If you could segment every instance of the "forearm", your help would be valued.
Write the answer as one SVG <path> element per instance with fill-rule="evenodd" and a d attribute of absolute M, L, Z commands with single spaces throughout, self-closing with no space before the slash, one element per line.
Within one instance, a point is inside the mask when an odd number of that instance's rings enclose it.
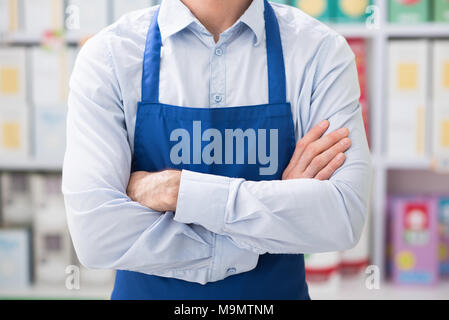
<path fill-rule="evenodd" d="M 358 109 L 351 114 L 352 119 L 349 124 L 353 145 L 346 153 L 347 161 L 332 177 L 329 181 L 321 181 L 313 179 L 298 179 L 283 181 L 269 181 L 255 182 L 216 176 L 206 175 L 185 171 L 182 175 L 175 220 L 180 222 L 200 225 L 216 233 L 229 236 L 240 246 L 258 253 L 309 253 L 340 250 L 350 248 L 357 242 L 363 226 L 368 205 L 371 176 L 371 163 L 360 113 Z"/>

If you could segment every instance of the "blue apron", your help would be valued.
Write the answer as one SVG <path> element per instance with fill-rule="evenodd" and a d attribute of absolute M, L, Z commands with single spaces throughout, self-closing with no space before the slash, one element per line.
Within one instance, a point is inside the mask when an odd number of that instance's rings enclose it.
<path fill-rule="evenodd" d="M 156 13 L 149 27 L 143 65 L 142 88 L 142 101 L 138 105 L 135 133 L 135 146 L 133 162 L 133 171 L 142 171 L 155 172 L 169 168 L 178 169 L 185 169 L 197 172 L 240 178 L 253 181 L 270 180 L 279 180 L 291 157 L 295 147 L 294 128 L 290 104 L 286 102 L 286 84 L 284 63 L 279 26 L 274 12 L 270 4 L 265 0 L 265 14 L 269 92 L 269 104 L 264 105 L 218 108 L 192 108 L 162 104 L 159 101 L 159 84 L 161 37 Z M 258 300 L 275 299 L 309 299 L 305 276 L 304 259 L 302 254 L 265 254 L 260 256 L 257 267 L 251 271 L 227 277 L 223 280 L 203 285 L 176 279 L 143 274 L 136 272 L 117 270 L 112 299 L 191 300 L 205 300 L 254 299 Z M 177 129 L 183 129 L 194 135 L 194 123 L 200 124 L 202 133 L 208 129 L 218 130 L 224 137 L 225 129 L 260 130 L 278 130 L 278 167 L 276 173 L 269 175 L 261 175 L 261 169 L 267 166 L 258 161 L 247 164 L 223 164 L 227 161 L 217 161 L 206 165 L 198 156 L 206 142 L 202 141 L 200 150 L 198 145 L 190 150 L 191 161 L 174 164 L 170 157 L 171 151 L 176 142 L 171 141 L 171 132 Z M 245 143 L 245 158 L 257 148 L 256 144 Z M 264 151 L 270 150 L 270 140 Z"/>

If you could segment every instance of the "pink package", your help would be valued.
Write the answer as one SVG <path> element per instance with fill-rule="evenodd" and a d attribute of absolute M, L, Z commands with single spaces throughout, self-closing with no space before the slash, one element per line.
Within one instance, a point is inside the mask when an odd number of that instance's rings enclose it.
<path fill-rule="evenodd" d="M 439 214 L 440 230 L 440 248 L 439 252 L 440 260 L 440 275 L 449 276 L 449 197 L 441 197 L 439 200 L 439 206 L 438 210 Z"/>
<path fill-rule="evenodd" d="M 392 231 L 392 272 L 393 282 L 397 284 L 416 285 L 429 285 L 434 284 L 438 281 L 439 271 L 439 259 L 438 255 L 439 243 L 438 223 L 437 198 L 433 197 L 399 197 L 392 199 L 391 207 Z"/>

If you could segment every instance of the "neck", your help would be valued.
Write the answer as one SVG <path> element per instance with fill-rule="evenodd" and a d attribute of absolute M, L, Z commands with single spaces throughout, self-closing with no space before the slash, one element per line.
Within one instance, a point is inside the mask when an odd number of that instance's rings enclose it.
<path fill-rule="evenodd" d="M 223 32 L 233 25 L 243 14 L 249 7 L 253 0 L 181 0 L 212 35 L 213 35 L 215 42 L 218 42 L 221 33 Z"/>

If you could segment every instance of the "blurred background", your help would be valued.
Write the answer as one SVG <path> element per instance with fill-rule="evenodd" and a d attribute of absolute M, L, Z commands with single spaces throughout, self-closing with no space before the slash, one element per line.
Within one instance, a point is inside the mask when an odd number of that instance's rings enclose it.
<path fill-rule="evenodd" d="M 276 1 L 297 7 L 334 28 L 346 37 L 357 58 L 360 85 L 362 90 L 361 104 L 375 167 L 371 206 L 368 223 L 359 245 L 351 251 L 306 255 L 307 275 L 312 299 L 449 299 L 449 0 L 287 0 Z M 61 190 L 61 171 L 65 145 L 65 120 L 69 78 L 78 50 L 88 38 L 127 12 L 154 5 L 159 1 L 133 0 L 0 0 L 0 299 L 23 298 L 68 298 L 109 299 L 113 284 L 114 271 L 87 270 L 78 264 L 67 228 Z"/>

